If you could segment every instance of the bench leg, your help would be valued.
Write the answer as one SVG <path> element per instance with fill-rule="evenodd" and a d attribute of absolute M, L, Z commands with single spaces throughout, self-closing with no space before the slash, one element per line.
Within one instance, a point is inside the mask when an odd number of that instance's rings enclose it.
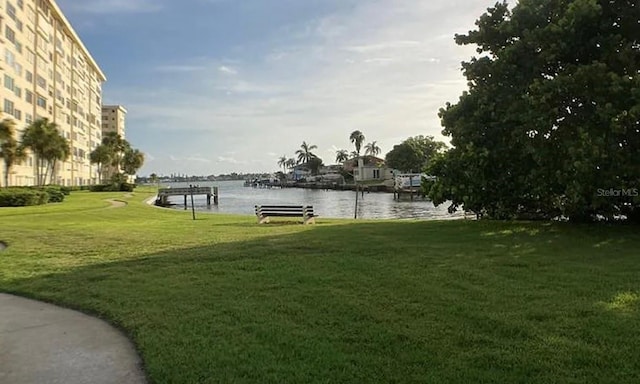
<path fill-rule="evenodd" d="M 311 216 L 312 217 L 305 217 L 303 224 L 305 225 L 310 224 L 315 224 L 315 217 Z"/>
<path fill-rule="evenodd" d="M 269 223 L 269 217 L 267 216 L 258 216 L 258 223 L 261 224 Z"/>

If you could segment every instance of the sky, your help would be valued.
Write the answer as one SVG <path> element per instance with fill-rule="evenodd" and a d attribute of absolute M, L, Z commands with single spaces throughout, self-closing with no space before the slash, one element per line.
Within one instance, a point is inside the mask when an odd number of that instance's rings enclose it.
<path fill-rule="evenodd" d="M 272 172 L 278 170 L 277 160 L 282 156 L 292 157 L 303 141 L 319 146 L 314 152 L 328 164 L 334 164 L 336 149 L 354 150 L 348 136 L 355 130 L 363 131 L 367 143 L 376 141 L 383 155 L 409 136 L 430 135 L 445 141 L 437 111 L 448 102 L 455 103 L 467 87 L 459 64 L 475 55 L 474 47 L 460 47 L 455 44 L 453 35 L 474 29 L 474 22 L 496 0 L 97 0 L 57 0 L 59 5 L 108 79 L 103 88 L 104 103 L 124 105 L 128 110 L 126 139 L 145 153 L 146 161 L 139 173 L 206 175 L 236 172 Z"/>

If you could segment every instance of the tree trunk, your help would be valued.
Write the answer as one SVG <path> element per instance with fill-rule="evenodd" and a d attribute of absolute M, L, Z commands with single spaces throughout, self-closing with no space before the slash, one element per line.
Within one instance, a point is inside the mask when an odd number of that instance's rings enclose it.
<path fill-rule="evenodd" d="M 42 172 L 43 162 L 41 158 L 37 156 L 36 161 L 36 185 L 40 186 L 42 183 L 41 184 L 42 176 Z"/>
<path fill-rule="evenodd" d="M 55 175 L 55 170 L 57 163 L 56 159 L 55 161 L 54 159 L 51 166 L 50 183 L 50 184 L 54 185 L 55 183 L 54 179 Z"/>
<path fill-rule="evenodd" d="M 41 178 L 41 185 L 39 186 L 44 186 L 47 180 L 47 175 L 48 177 L 49 171 L 50 163 L 47 161 L 43 160 L 44 170 L 44 172 Z"/>
<path fill-rule="evenodd" d="M 4 183 L 4 187 L 6 188 L 9 187 L 9 168 L 5 161 Z"/>

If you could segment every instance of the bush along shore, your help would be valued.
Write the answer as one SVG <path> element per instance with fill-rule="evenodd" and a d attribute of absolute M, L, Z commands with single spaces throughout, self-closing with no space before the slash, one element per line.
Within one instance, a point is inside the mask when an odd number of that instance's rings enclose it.
<path fill-rule="evenodd" d="M 70 188 L 57 186 L 46 186 L 44 187 L 12 187 L 0 189 L 0 207 L 18 207 L 42 205 L 49 203 L 55 203 L 64 202 L 65 196 L 70 194 L 71 190 Z"/>

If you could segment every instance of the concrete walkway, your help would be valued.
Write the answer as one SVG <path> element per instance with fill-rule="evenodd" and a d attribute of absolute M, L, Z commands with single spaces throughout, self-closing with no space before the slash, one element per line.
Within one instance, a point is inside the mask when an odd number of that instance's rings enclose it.
<path fill-rule="evenodd" d="M 140 360 L 128 339 L 118 331 L 103 321 L 78 312 L 31 300 L 0 293 L 0 383 L 17 384 L 140 384 L 146 383 Z"/>

